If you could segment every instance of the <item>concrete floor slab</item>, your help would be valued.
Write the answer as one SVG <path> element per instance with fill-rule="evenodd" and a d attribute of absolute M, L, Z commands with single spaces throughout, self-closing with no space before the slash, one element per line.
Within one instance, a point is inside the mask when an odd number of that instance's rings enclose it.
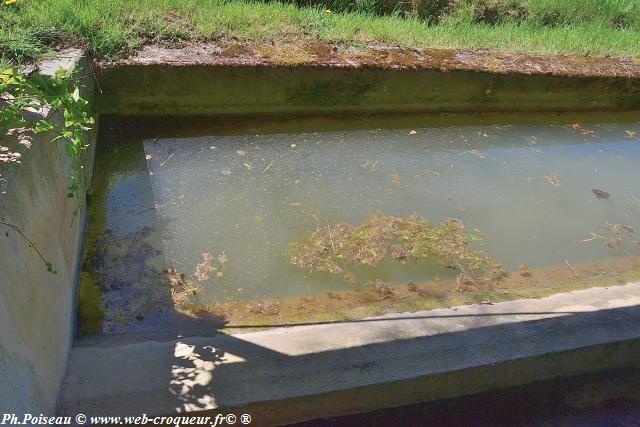
<path fill-rule="evenodd" d="M 453 397 L 504 387 L 640 363 L 640 282 L 559 294 L 536 300 L 521 300 L 485 305 L 464 306 L 413 313 L 395 314 L 347 322 L 285 327 L 236 335 L 214 333 L 210 336 L 187 337 L 165 340 L 115 336 L 78 342 L 72 353 L 58 407 L 59 414 L 115 415 L 170 414 L 202 411 L 212 413 L 237 409 L 251 414 L 255 425 L 274 425 Z"/>

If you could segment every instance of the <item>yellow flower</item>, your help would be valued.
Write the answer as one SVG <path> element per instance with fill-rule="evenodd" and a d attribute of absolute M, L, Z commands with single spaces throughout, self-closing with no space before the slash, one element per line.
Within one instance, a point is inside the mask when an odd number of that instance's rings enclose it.
<path fill-rule="evenodd" d="M 16 0 L 4 0 L 3 4 L 6 5 L 11 5 L 16 3 Z"/>
<path fill-rule="evenodd" d="M 331 14 L 332 12 L 332 10 L 330 9 L 325 9 L 324 12 L 328 14 Z M 13 0 L 14 2 L 16 1 L 14 0 Z M 4 0 L 7 1 L 9 0 Z"/>

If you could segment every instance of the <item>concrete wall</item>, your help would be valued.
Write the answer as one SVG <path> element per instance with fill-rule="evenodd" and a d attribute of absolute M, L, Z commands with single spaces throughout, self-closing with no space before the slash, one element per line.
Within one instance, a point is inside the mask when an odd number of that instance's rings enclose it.
<path fill-rule="evenodd" d="M 22 164 L 3 166 L 0 172 L 4 178 L 0 195 L 0 220 L 16 226 L 35 243 L 43 256 L 53 264 L 56 274 L 50 273 L 38 255 L 16 231 L 0 223 L 0 413 L 53 413 L 58 390 L 64 373 L 73 337 L 77 272 L 86 221 L 83 189 L 80 193 L 80 205 L 76 199 L 66 197 L 69 183 L 68 176 L 74 173 L 72 160 L 61 143 L 50 143 L 51 135 L 39 135 L 34 138 L 31 148 L 27 149 L 6 137 L 0 140 L 0 144 L 22 153 Z M 74 69 L 77 65 L 82 76 L 91 75 L 91 64 L 77 51 L 69 51 L 52 61 L 42 64 L 41 73 L 50 75 L 58 68 Z M 91 145 L 86 154 L 88 162 L 85 181 L 88 185 L 92 168 L 95 138 L 90 134 Z M 59 123 L 62 119 L 60 112 L 53 111 L 44 114 Z M 86 86 L 84 92 L 91 95 L 93 77 L 83 79 Z"/>
<path fill-rule="evenodd" d="M 182 66 L 143 65 L 125 66 L 103 70 L 100 84 L 103 91 L 100 102 L 101 113 L 110 114 L 229 114 L 292 113 L 483 112 L 586 111 L 619 111 L 640 109 L 640 78 L 566 77 L 546 75 L 504 74 L 468 71 L 408 70 L 327 68 L 305 66 L 287 67 L 246 67 L 186 65 Z"/>

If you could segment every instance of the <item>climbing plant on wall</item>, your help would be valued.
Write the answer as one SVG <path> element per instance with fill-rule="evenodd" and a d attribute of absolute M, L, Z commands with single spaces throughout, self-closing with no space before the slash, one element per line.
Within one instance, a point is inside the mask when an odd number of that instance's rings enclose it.
<path fill-rule="evenodd" d="M 64 144 L 66 151 L 74 160 L 74 173 L 69 176 L 69 188 L 68 197 L 77 197 L 83 178 L 82 152 L 87 148 L 86 135 L 95 121 L 89 111 L 88 101 L 80 96 L 80 88 L 77 77 L 61 68 L 52 76 L 46 76 L 36 72 L 28 74 L 16 67 L 10 67 L 0 72 L 0 137 L 5 136 L 17 138 L 19 144 L 30 147 L 34 134 L 51 134 L 51 142 Z M 40 256 L 50 272 L 56 273 L 51 263 L 47 261 L 34 244 L 15 224 L 8 223 L 2 220 L 0 224 L 12 229 L 26 241 Z M 20 163 L 21 155 L 0 144 L 0 164 Z M 62 116 L 60 120 L 52 120 L 53 115 L 48 111 L 58 111 Z"/>

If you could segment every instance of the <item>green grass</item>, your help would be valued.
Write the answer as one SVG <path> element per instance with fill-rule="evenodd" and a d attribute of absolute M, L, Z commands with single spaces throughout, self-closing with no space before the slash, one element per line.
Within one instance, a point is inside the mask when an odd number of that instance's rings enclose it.
<path fill-rule="evenodd" d="M 0 63 L 29 61 L 52 47 L 63 45 L 80 45 L 88 47 L 98 56 L 108 59 L 116 59 L 149 41 L 165 42 L 230 39 L 284 42 L 311 40 L 355 44 L 381 43 L 412 47 L 479 48 L 528 53 L 567 53 L 640 57 L 640 2 L 633 0 L 439 0 L 456 3 L 444 13 L 426 8 L 400 11 L 384 16 L 376 16 L 381 1 L 334 0 L 330 3 L 319 4 L 322 0 L 299 0 L 316 7 L 299 7 L 294 3 L 264 2 L 241 0 L 124 0 L 119 1 L 89 0 L 18 0 L 15 5 L 0 7 Z M 509 14 L 509 5 L 515 2 L 526 11 L 525 16 L 514 17 Z M 485 7 L 494 7 L 498 14 L 498 20 L 488 25 L 485 19 L 492 10 Z M 324 9 L 326 4 L 344 12 L 327 13 Z M 420 0 L 428 6 L 436 0 Z"/>

